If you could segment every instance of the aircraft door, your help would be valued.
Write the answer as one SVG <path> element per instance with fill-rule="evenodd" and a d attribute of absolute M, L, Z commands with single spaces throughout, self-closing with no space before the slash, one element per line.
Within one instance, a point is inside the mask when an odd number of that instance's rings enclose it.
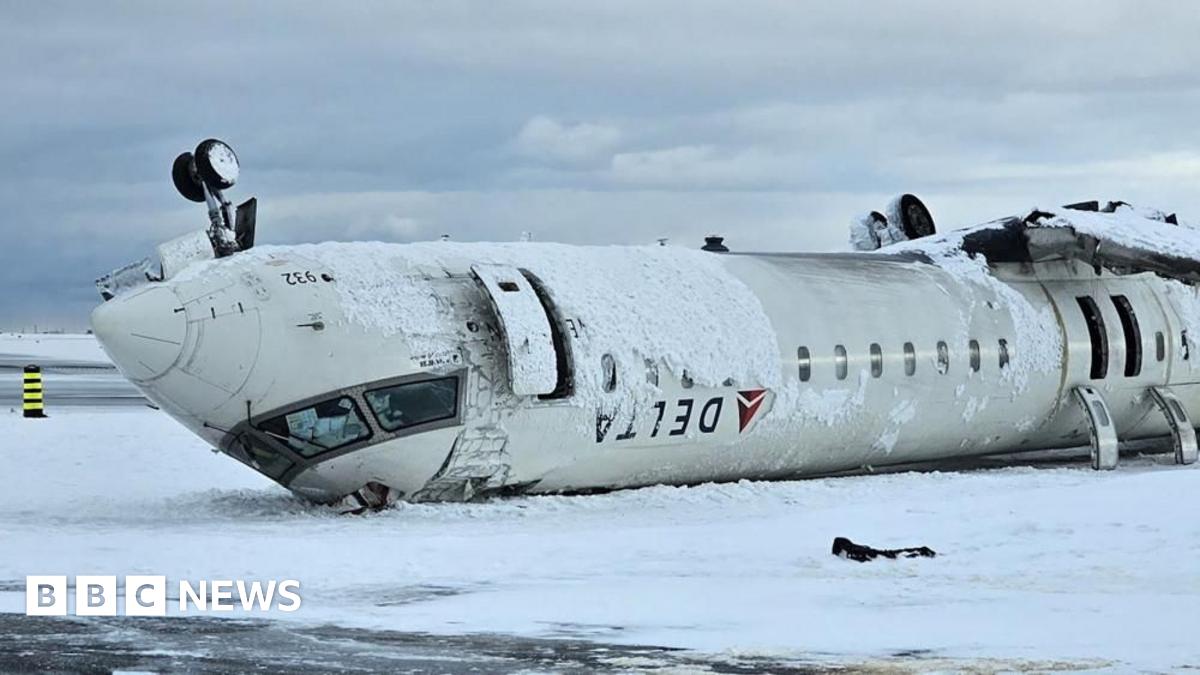
<path fill-rule="evenodd" d="M 549 397 L 563 390 L 563 384 L 567 379 L 569 363 L 557 324 L 551 315 L 552 309 L 544 291 L 527 272 L 508 265 L 490 264 L 475 264 L 471 269 L 476 280 L 484 291 L 497 318 L 507 352 L 508 369 L 512 390 L 516 395 Z"/>

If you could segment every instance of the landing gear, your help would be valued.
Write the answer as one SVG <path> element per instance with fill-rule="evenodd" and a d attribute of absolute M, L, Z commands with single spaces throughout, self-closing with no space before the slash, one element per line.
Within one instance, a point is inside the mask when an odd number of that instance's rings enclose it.
<path fill-rule="evenodd" d="M 399 500 L 403 493 L 399 491 L 372 480 L 359 489 L 343 498 L 334 505 L 345 515 L 357 515 L 384 510 Z"/>
<path fill-rule="evenodd" d="M 1091 443 L 1091 454 L 1092 468 L 1096 470 L 1114 470 L 1118 463 L 1118 438 L 1109 407 L 1098 390 L 1090 386 L 1082 385 L 1073 388 L 1073 397 L 1082 408 L 1088 420 Z"/>
<path fill-rule="evenodd" d="M 250 199 L 235 209 L 223 193 L 235 185 L 240 173 L 238 158 L 229 145 L 217 139 L 209 139 L 201 142 L 194 151 L 180 154 L 172 165 L 172 180 L 178 192 L 189 201 L 207 203 L 210 224 L 208 235 L 215 257 L 224 257 L 253 246 L 256 200 Z"/>
<path fill-rule="evenodd" d="M 914 195 L 910 194 L 904 194 L 899 199 L 896 211 L 899 217 L 899 225 L 908 239 L 912 240 L 931 235 L 935 233 L 935 227 L 933 218 L 930 212 L 923 202 Z"/>
<path fill-rule="evenodd" d="M 193 153 L 186 152 L 179 155 L 175 160 L 172 167 L 172 180 L 178 192 L 187 200 L 199 203 L 205 202 L 205 195 L 204 188 L 200 180 L 196 175 L 193 162 Z"/>
<path fill-rule="evenodd" d="M 1189 465 L 1196 462 L 1200 454 L 1198 450 L 1196 433 L 1184 407 L 1174 393 L 1164 387 L 1151 387 L 1149 392 L 1156 405 L 1167 421 L 1172 433 L 1175 463 L 1182 465 Z"/>
<path fill-rule="evenodd" d="M 240 171 L 237 157 L 231 147 L 218 139 L 207 139 L 198 145 L 194 154 L 196 171 L 200 179 L 212 190 L 224 190 L 233 187 L 239 175 Z"/>

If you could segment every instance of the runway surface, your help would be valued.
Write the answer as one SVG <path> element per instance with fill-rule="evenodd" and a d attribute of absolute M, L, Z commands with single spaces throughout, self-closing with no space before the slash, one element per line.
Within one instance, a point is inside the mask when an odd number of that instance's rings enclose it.
<path fill-rule="evenodd" d="M 122 376 L 111 364 L 92 360 L 66 359 L 25 354 L 0 353 L 0 406 L 21 406 L 23 390 L 23 372 L 26 365 L 38 365 L 43 372 L 44 402 L 48 412 L 58 406 L 88 406 L 143 405 L 147 403 L 139 391 Z"/>
<path fill-rule="evenodd" d="M 433 672 L 451 674 L 484 673 L 627 673 L 631 672 L 788 673 L 847 672 L 844 668 L 757 656 L 713 658 L 679 649 L 611 644 L 580 640 L 542 639 L 498 634 L 444 635 L 326 626 L 307 626 L 269 620 L 192 618 L 109 618 L 71 619 L 0 614 L 0 648 L 0 672 L 285 672 L 294 673 L 357 672 Z"/>

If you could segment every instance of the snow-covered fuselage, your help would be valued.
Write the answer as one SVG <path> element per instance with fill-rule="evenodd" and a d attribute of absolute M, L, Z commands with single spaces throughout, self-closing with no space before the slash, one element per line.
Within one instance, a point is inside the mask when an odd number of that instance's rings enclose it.
<path fill-rule="evenodd" d="M 330 502 L 375 483 L 406 499 L 461 499 L 491 493 L 581 491 L 639 486 L 817 475 L 871 466 L 1088 444 L 1090 418 L 1071 395 L 1077 386 L 1093 387 L 1108 402 L 1106 414 L 1122 440 L 1166 435 L 1173 431 L 1148 391 L 1169 387 L 1191 418 L 1200 414 L 1200 371 L 1187 343 L 1188 326 L 1200 309 L 1193 287 L 1149 273 L 1114 274 L 1073 260 L 991 263 L 962 255 L 940 258 L 915 251 L 845 254 L 716 254 L 669 247 L 580 247 L 552 244 L 433 244 L 330 244 L 258 248 L 190 266 L 166 281 L 143 285 L 99 306 L 93 316 L 94 332 L 123 373 L 155 403 L 218 448 L 308 498 Z"/>

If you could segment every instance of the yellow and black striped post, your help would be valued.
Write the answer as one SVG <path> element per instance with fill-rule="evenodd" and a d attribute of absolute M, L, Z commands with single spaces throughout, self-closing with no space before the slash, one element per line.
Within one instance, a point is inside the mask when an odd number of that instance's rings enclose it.
<path fill-rule="evenodd" d="M 43 389 L 41 368 L 34 365 L 24 367 L 23 410 L 25 418 L 44 418 Z"/>

